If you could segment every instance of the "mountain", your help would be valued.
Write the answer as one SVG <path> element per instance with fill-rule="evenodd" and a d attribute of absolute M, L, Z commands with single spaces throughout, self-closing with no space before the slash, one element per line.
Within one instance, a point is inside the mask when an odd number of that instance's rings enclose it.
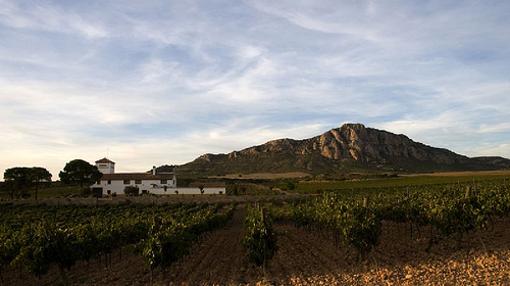
<path fill-rule="evenodd" d="M 315 174 L 334 174 L 364 171 L 388 171 L 421 172 L 459 170 L 484 170 L 510 168 L 510 160 L 502 157 L 480 157 L 470 158 L 445 149 L 432 147 L 412 140 L 404 135 L 398 135 L 385 131 L 366 127 L 361 124 L 345 124 L 339 128 L 336 128 L 316 137 L 302 140 L 284 139 L 273 140 L 264 144 L 225 154 L 204 154 L 193 161 L 178 167 L 179 172 L 206 175 L 222 175 L 236 173 L 266 173 L 303 172 Z"/>

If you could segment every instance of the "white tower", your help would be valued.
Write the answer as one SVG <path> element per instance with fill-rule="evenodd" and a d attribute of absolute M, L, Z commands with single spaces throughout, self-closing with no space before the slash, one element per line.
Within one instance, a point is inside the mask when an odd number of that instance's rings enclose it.
<path fill-rule="evenodd" d="M 94 163 L 96 163 L 96 166 L 101 173 L 106 174 L 113 174 L 115 171 L 115 162 L 112 161 L 106 158 L 105 158 L 98 160 Z"/>

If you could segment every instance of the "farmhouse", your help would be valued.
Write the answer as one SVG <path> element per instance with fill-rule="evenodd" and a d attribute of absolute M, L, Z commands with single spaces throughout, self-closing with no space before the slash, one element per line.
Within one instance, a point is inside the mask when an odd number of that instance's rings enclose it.
<path fill-rule="evenodd" d="M 115 163 L 107 158 L 103 158 L 95 162 L 98 169 L 103 174 L 100 180 L 90 187 L 95 191 L 102 192 L 104 196 L 106 194 L 124 194 L 124 191 L 127 186 L 139 187 L 140 193 L 173 193 L 177 186 L 177 181 L 174 170 L 163 169 L 158 171 L 157 167 L 153 167 L 152 171 L 136 173 L 115 173 Z"/>

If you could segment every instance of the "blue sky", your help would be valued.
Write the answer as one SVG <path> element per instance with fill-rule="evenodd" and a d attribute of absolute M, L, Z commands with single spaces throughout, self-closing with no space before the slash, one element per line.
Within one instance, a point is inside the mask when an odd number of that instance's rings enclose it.
<path fill-rule="evenodd" d="M 413 139 L 430 145 L 447 148 L 469 156 L 492 155 L 510 156 L 510 1 L 263 1 L 20 1 L 0 0 L 0 171 L 13 166 L 45 166 L 56 175 L 66 162 L 74 158 L 82 158 L 92 162 L 108 154 L 120 171 L 148 170 L 152 165 L 184 163 L 204 153 L 228 152 L 282 137 L 307 138 L 349 122 L 360 122 L 369 126 L 407 135 Z"/>

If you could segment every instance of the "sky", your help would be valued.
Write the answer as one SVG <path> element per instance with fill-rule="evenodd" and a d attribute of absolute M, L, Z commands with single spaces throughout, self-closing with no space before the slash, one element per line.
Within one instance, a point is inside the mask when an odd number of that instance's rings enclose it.
<path fill-rule="evenodd" d="M 116 171 L 145 171 L 156 165 L 185 163 L 205 153 L 229 152 L 283 137 L 299 139 L 315 136 L 348 122 L 359 122 L 367 126 L 405 134 L 414 140 L 469 156 L 494 155 L 510 157 L 510 1 L 347 1 L 298 0 L 196 1 L 44 1 L 0 0 L 0 171 L 13 166 L 40 166 L 48 168 L 56 178 L 66 162 L 79 157 L 91 162 L 106 156 L 116 162 Z"/>

